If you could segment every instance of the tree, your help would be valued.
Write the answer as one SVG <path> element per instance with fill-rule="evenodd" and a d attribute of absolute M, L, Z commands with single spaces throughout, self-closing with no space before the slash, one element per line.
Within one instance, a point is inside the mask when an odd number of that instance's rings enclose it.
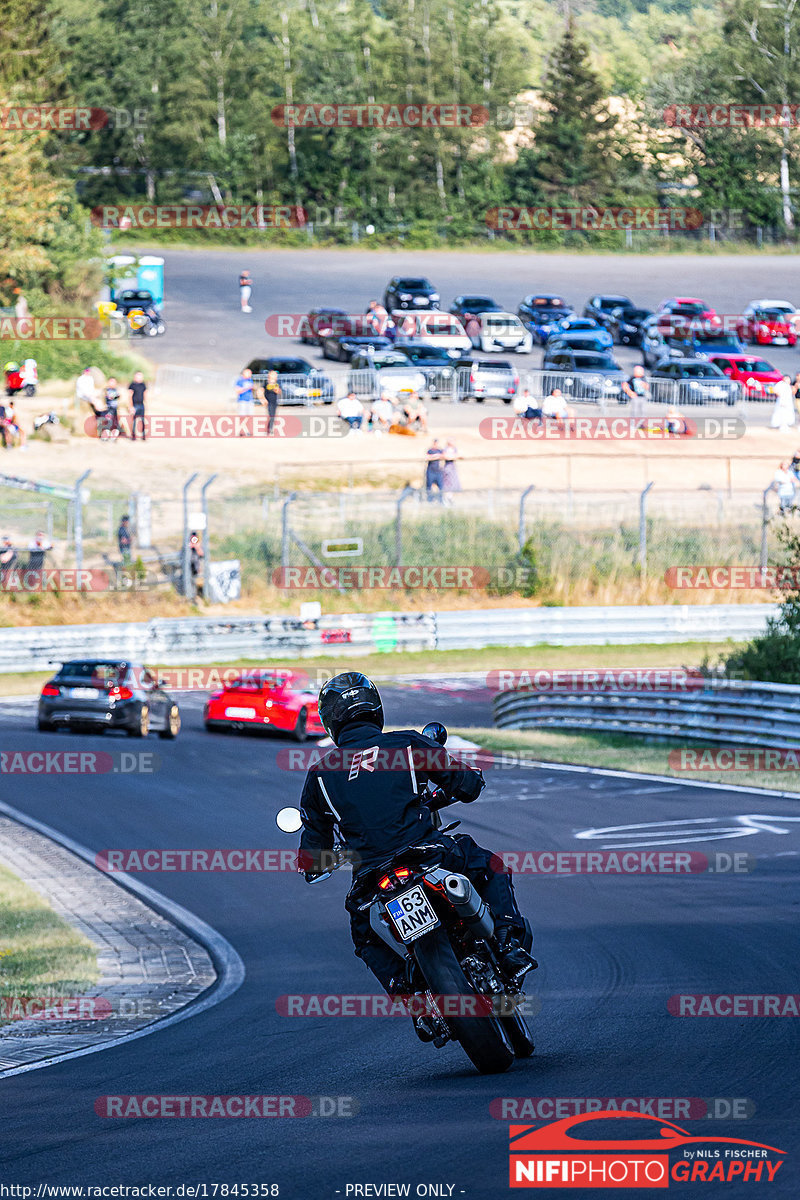
<path fill-rule="evenodd" d="M 731 676 L 739 675 L 751 679 L 790 684 L 800 683 L 800 532 L 796 526 L 787 523 L 779 528 L 778 537 L 781 547 L 781 561 L 777 569 L 777 580 L 786 586 L 781 588 L 783 599 L 778 617 L 768 619 L 766 632 L 753 640 L 742 650 L 736 652 L 726 660 L 726 669 Z"/>
<path fill-rule="evenodd" d="M 602 203 L 610 185 L 614 170 L 614 131 L 618 120 L 608 110 L 599 78 L 591 66 L 588 47 L 578 36 L 574 22 L 570 16 L 563 36 L 547 65 L 542 86 L 543 115 L 536 129 L 534 176 L 531 182 L 552 200 L 577 205 Z"/>

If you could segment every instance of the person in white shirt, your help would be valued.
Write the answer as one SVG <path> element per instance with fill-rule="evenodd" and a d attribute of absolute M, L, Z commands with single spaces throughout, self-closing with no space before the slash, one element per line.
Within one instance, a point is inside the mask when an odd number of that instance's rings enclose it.
<path fill-rule="evenodd" d="M 337 412 L 339 417 L 350 425 L 351 429 L 360 429 L 362 425 L 364 417 L 364 405 L 354 392 L 350 391 L 347 395 L 340 399 L 337 405 Z"/>
<path fill-rule="evenodd" d="M 522 418 L 542 421 L 543 415 L 543 411 L 531 395 L 529 389 L 525 388 L 522 393 L 517 393 L 513 400 L 513 408 L 516 416 Z"/>
<path fill-rule="evenodd" d="M 371 423 L 374 430 L 378 432 L 387 431 L 394 422 L 394 406 L 388 397 L 384 392 L 381 397 L 373 402 L 371 409 Z"/>
<path fill-rule="evenodd" d="M 76 381 L 75 393 L 78 404 L 85 402 L 95 409 L 96 388 L 91 368 L 86 367 Z"/>
<path fill-rule="evenodd" d="M 559 425 L 564 426 L 571 419 L 572 414 L 560 389 L 556 387 L 552 391 L 544 400 L 542 406 L 543 415 L 547 418 L 556 420 Z"/>
<path fill-rule="evenodd" d="M 786 462 L 782 462 L 774 477 L 773 485 L 776 489 L 781 513 L 785 514 L 793 509 L 796 492 L 796 481 Z"/>
<path fill-rule="evenodd" d="M 796 415 L 794 405 L 794 398 L 790 376 L 785 375 L 781 381 L 775 385 L 775 406 L 771 415 L 770 424 L 772 428 L 783 430 L 795 425 Z"/>

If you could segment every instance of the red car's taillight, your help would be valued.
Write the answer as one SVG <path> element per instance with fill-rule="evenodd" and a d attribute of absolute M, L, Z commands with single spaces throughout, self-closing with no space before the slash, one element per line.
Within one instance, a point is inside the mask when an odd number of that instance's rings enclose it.
<path fill-rule="evenodd" d="M 46 684 L 43 688 L 41 693 L 42 697 L 55 697 L 60 695 L 60 688 L 52 684 Z"/>

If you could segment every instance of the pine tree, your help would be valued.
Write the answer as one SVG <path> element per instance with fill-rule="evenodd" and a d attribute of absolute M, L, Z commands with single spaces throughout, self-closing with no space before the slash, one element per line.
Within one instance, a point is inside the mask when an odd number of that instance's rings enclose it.
<path fill-rule="evenodd" d="M 541 94 L 545 109 L 536 131 L 534 181 L 552 201 L 573 205 L 602 203 L 610 185 L 615 167 L 613 156 L 614 132 L 617 120 L 605 106 L 602 85 L 589 60 L 589 49 L 578 35 L 571 17 L 563 36 L 547 66 Z"/>

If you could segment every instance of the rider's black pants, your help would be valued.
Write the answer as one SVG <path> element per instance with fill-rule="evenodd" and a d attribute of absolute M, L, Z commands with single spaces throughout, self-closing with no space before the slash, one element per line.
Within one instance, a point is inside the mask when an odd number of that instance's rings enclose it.
<path fill-rule="evenodd" d="M 490 851 L 478 845 L 468 834 L 451 835 L 439 834 L 426 839 L 426 844 L 439 843 L 445 849 L 440 865 L 468 877 L 492 911 L 498 933 L 506 929 L 521 938 L 524 932 L 523 920 L 516 902 L 511 874 L 502 867 L 502 861 Z M 368 899 L 375 882 L 374 872 L 366 872 L 356 878 L 346 900 L 346 907 L 351 919 L 351 933 L 357 956 L 363 959 L 387 992 L 397 991 L 396 981 L 403 971 L 403 962 L 371 929 L 367 912 L 357 912 L 358 905 Z"/>

